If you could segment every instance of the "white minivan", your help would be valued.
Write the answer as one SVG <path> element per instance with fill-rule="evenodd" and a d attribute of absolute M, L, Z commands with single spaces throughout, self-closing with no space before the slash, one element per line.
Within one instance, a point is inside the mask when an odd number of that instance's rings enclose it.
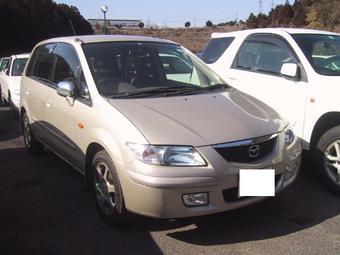
<path fill-rule="evenodd" d="M 242 91 L 259 99 L 275 109 L 281 116 L 292 124 L 295 134 L 302 138 L 304 149 L 312 150 L 318 169 L 331 189 L 340 194 L 340 102 L 339 98 L 340 90 L 340 34 L 323 31 L 285 28 L 269 28 L 248 30 L 226 33 L 213 33 L 211 39 L 202 53 L 201 58 L 218 74 L 229 84 Z"/>
<path fill-rule="evenodd" d="M 9 59 L 8 63 L 4 68 L 3 72 L 0 73 L 0 93 L 1 97 L 2 105 L 9 105 L 12 111 L 18 112 L 20 103 L 20 84 L 23 70 L 24 70 L 27 61 L 29 57 L 29 54 L 22 54 L 18 55 L 12 55 Z"/>
<path fill-rule="evenodd" d="M 27 152 L 37 153 L 46 146 L 83 174 L 87 183 L 91 185 L 94 197 L 100 213 L 108 222 L 119 223 L 124 219 L 127 211 L 159 218 L 172 218 L 204 215 L 234 209 L 255 203 L 284 189 L 295 181 L 300 166 L 301 140 L 294 135 L 287 122 L 282 120 L 276 112 L 258 100 L 229 86 L 197 57 L 187 50 L 174 42 L 154 38 L 130 36 L 98 36 L 56 38 L 41 42 L 33 50 L 22 79 L 21 88 L 20 120 Z"/>

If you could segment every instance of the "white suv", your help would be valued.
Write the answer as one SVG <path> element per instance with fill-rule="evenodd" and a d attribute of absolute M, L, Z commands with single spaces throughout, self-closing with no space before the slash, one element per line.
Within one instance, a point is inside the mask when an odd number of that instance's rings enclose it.
<path fill-rule="evenodd" d="M 274 29 L 260 29 L 240 31 L 228 33 L 213 33 L 210 41 L 200 57 L 230 85 L 261 100 L 278 111 L 281 116 L 292 123 L 295 134 L 302 138 L 304 149 L 312 150 L 319 169 L 329 186 L 335 191 L 340 193 L 340 103 L 339 99 L 340 87 L 340 34 L 322 31 L 300 29 L 272 28 Z"/>
<path fill-rule="evenodd" d="M 9 60 L 7 64 L 4 68 L 3 72 L 0 73 L 0 86 L 1 90 L 0 92 L 2 104 L 5 105 L 9 104 L 10 108 L 17 113 L 19 108 L 20 102 L 20 84 L 23 70 L 24 70 L 27 61 L 29 57 L 29 54 L 21 54 L 19 55 L 12 55 Z"/>

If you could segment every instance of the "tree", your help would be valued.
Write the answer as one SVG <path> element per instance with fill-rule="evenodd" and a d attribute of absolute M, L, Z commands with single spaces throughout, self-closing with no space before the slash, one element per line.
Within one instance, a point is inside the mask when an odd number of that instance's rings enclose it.
<path fill-rule="evenodd" d="M 69 36 L 74 34 L 71 24 L 71 22 L 77 35 L 88 34 L 94 34 L 90 24 L 83 18 L 76 7 L 63 4 L 58 4 L 51 0 L 0 0 L 0 24 L 3 24 L 1 32 L 7 36 L 2 36 L 0 42 L 1 55 L 6 56 L 13 54 L 25 52 L 30 52 L 37 43 L 47 38 L 63 36 Z"/>
<path fill-rule="evenodd" d="M 302 27 L 306 25 L 306 7 L 304 6 L 303 5 L 301 1 L 298 1 L 296 0 L 293 5 L 294 15 L 292 21 L 292 25 L 295 27 Z"/>
<path fill-rule="evenodd" d="M 186 22 L 185 23 L 185 28 L 189 28 L 191 25 L 192 24 L 188 21 Z"/>
<path fill-rule="evenodd" d="M 212 27 L 213 25 L 213 23 L 209 20 L 207 21 L 206 22 L 206 26 L 208 27 Z"/>
<path fill-rule="evenodd" d="M 261 28 L 265 28 L 269 26 L 270 25 L 270 21 L 268 16 L 262 13 L 259 13 L 256 19 L 257 23 L 257 27 Z"/>
<path fill-rule="evenodd" d="M 139 28 L 142 29 L 144 28 L 145 24 L 143 22 L 139 22 L 138 25 Z"/>
<path fill-rule="evenodd" d="M 313 28 L 323 29 L 330 30 L 334 30 L 340 26 L 340 7 L 338 1 L 339 0 L 320 0 L 316 1 L 313 1 L 312 5 L 308 8 L 307 17 L 308 27 Z"/>
<path fill-rule="evenodd" d="M 258 21 L 256 16 L 252 13 L 251 13 L 246 21 L 246 26 L 248 29 L 257 28 L 258 26 Z"/>

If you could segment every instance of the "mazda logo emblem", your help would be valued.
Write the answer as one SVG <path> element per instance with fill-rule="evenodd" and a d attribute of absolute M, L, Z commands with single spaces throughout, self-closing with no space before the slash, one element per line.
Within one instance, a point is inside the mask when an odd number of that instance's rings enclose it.
<path fill-rule="evenodd" d="M 260 152 L 260 146 L 258 145 L 251 145 L 248 149 L 248 154 L 250 158 L 255 158 L 259 156 Z"/>

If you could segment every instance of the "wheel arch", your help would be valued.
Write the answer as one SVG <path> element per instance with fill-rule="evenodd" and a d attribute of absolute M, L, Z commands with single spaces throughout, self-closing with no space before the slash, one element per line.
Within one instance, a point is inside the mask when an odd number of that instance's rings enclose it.
<path fill-rule="evenodd" d="M 311 137 L 310 144 L 310 148 L 313 150 L 321 136 L 328 130 L 336 126 L 340 125 L 340 112 L 328 112 L 323 115 L 319 118 L 314 126 Z"/>
<path fill-rule="evenodd" d="M 102 150 L 106 150 L 104 146 L 99 143 L 95 142 L 93 142 L 89 144 L 86 150 L 85 159 L 85 166 L 84 177 L 85 185 L 88 189 L 89 188 L 91 180 L 90 177 L 91 167 L 91 163 L 93 158 L 96 153 Z"/>

